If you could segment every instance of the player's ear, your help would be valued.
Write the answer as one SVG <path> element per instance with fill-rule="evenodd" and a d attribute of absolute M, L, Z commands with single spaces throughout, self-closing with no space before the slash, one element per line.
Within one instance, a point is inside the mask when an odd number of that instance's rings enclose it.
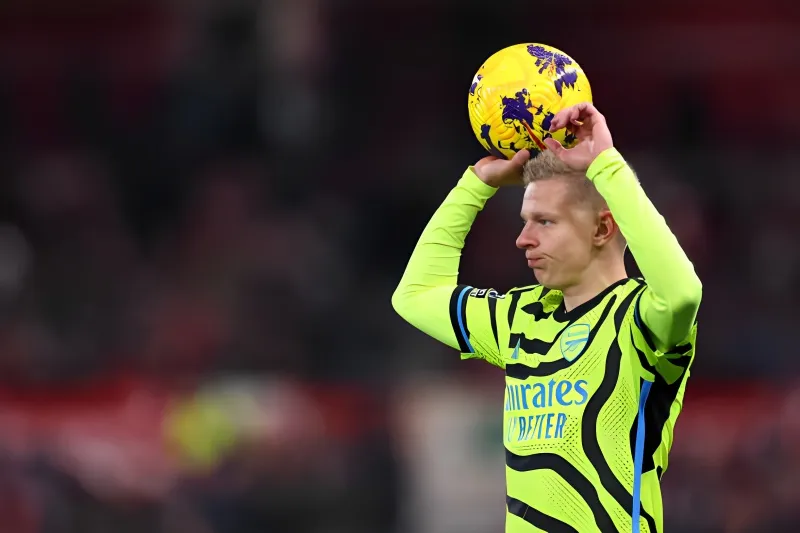
<path fill-rule="evenodd" d="M 598 214 L 596 230 L 593 238 L 595 246 L 602 246 L 611 241 L 619 230 L 611 212 L 607 209 L 603 209 Z"/>

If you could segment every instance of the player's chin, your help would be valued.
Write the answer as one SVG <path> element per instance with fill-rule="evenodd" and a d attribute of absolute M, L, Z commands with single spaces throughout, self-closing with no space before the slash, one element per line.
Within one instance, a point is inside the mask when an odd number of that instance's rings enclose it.
<path fill-rule="evenodd" d="M 549 290 L 561 290 L 564 284 L 562 282 L 559 277 L 554 275 L 546 269 L 540 268 L 533 268 L 534 275 L 538 283 Z"/>
<path fill-rule="evenodd" d="M 551 281 L 545 268 L 537 267 L 532 267 L 531 269 L 536 279 L 538 284 L 545 286 L 547 286 L 548 282 Z"/>

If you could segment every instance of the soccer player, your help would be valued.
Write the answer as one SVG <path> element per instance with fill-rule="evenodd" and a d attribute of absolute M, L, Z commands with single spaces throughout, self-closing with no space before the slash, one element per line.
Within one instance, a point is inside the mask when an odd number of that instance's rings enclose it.
<path fill-rule="evenodd" d="M 588 102 L 560 111 L 551 122 L 551 132 L 567 127 L 580 141 L 568 150 L 553 139 L 545 139 L 549 149 L 530 161 L 526 150 L 507 161 L 487 156 L 468 169 L 426 226 L 391 301 L 396 311 L 413 326 L 461 352 L 463 359 L 481 359 L 506 371 L 503 435 L 506 454 L 506 532 L 662 532 L 663 517 L 660 486 L 694 353 L 696 318 L 703 288 L 689 259 L 614 145 L 604 117 Z M 524 226 L 516 242 L 540 284 L 511 289 L 504 294 L 459 283 L 457 277 L 462 246 L 475 217 L 500 186 L 525 183 L 521 212 Z M 629 246 L 645 279 L 629 278 L 623 262 L 625 248 Z"/>

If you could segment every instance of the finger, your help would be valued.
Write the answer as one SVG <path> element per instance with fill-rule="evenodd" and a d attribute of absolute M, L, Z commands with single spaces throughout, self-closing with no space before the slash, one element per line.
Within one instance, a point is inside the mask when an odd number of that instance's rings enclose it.
<path fill-rule="evenodd" d="M 552 119 L 549 131 L 554 132 L 566 127 L 572 131 L 577 131 L 588 122 L 593 123 L 604 120 L 603 115 L 589 102 L 582 102 L 561 111 Z"/>
<path fill-rule="evenodd" d="M 545 144 L 560 160 L 567 151 L 567 149 L 562 146 L 561 143 L 551 137 L 544 139 Z"/>
<path fill-rule="evenodd" d="M 584 125 L 583 123 L 599 113 L 593 105 L 589 102 L 582 102 L 568 108 L 570 112 L 568 116 L 565 116 L 566 121 L 564 125 L 571 124 L 578 126 Z"/>
<path fill-rule="evenodd" d="M 554 132 L 563 128 L 569 124 L 578 117 L 579 110 L 578 110 L 575 105 L 559 111 L 551 121 L 549 131 Z"/>
<path fill-rule="evenodd" d="M 574 108 L 576 109 L 578 117 L 586 117 L 591 115 L 596 112 L 596 110 L 593 105 L 589 102 L 582 102 L 575 105 Z"/>
<path fill-rule="evenodd" d="M 530 152 L 526 149 L 522 149 L 515 154 L 511 160 L 511 163 L 521 168 L 530 158 Z"/>
<path fill-rule="evenodd" d="M 576 120 L 580 121 L 580 126 L 587 122 L 594 123 L 600 120 L 604 120 L 603 115 L 596 109 L 592 103 L 588 102 L 583 102 L 575 106 L 580 109 Z"/>
<path fill-rule="evenodd" d="M 498 160 L 498 157 L 489 155 L 491 156 L 488 156 L 484 157 L 477 162 L 475 166 L 482 165 L 484 165 L 492 162 Z"/>

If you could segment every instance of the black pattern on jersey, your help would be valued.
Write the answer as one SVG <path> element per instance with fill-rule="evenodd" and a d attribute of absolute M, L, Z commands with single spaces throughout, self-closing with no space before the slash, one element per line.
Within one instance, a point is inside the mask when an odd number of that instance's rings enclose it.
<path fill-rule="evenodd" d="M 635 321 L 637 327 L 641 333 L 644 340 L 651 352 L 658 351 L 653 340 L 652 335 L 647 327 L 642 323 L 640 311 L 639 307 L 641 298 L 642 291 L 636 301 L 634 313 Z M 640 283 L 640 288 L 645 283 L 637 279 L 636 281 Z"/>
<path fill-rule="evenodd" d="M 510 294 L 512 298 L 510 304 L 507 317 L 508 319 L 508 326 L 510 330 L 512 327 L 515 315 L 518 305 L 519 301 L 524 293 L 529 292 L 542 287 L 538 285 L 527 287 L 520 289 L 508 291 L 510 292 L 506 295 Z M 547 294 L 544 291 L 543 294 Z"/>
<path fill-rule="evenodd" d="M 527 472 L 537 470 L 551 470 L 557 474 L 576 491 L 589 507 L 594 517 L 595 522 L 601 533 L 616 533 L 617 529 L 607 511 L 602 504 L 596 489 L 588 479 L 574 466 L 561 456 L 550 453 L 539 453 L 527 456 L 520 456 L 506 449 L 506 463 L 509 468 L 519 472 Z M 536 525 L 541 529 L 548 531 L 557 531 L 546 528 Z"/>
<path fill-rule="evenodd" d="M 578 530 L 560 520 L 545 514 L 533 508 L 521 501 L 506 495 L 506 502 L 508 511 L 536 527 L 549 533 L 578 533 Z"/>
<path fill-rule="evenodd" d="M 521 333 L 511 333 L 509 337 L 509 342 L 508 347 L 511 348 L 515 347 L 519 341 L 520 349 L 526 353 L 533 355 L 535 354 L 546 355 L 564 330 L 569 325 L 565 325 L 556 335 L 554 341 L 548 342 L 538 338 L 530 339 L 526 337 Z"/>
<path fill-rule="evenodd" d="M 489 313 L 490 317 L 490 322 L 494 340 L 497 347 L 500 348 L 499 338 L 498 333 L 497 318 L 496 313 L 497 303 L 497 299 L 489 297 L 488 300 Z"/>
<path fill-rule="evenodd" d="M 605 459 L 597 437 L 597 425 L 600 411 L 612 395 L 619 377 L 622 353 L 618 337 L 624 318 L 634 299 L 645 286 L 640 285 L 623 300 L 614 315 L 614 324 L 617 334 L 612 342 L 607 356 L 604 377 L 599 387 L 589 400 L 584 411 L 582 423 L 582 445 L 586 455 L 598 474 L 602 485 L 624 510 L 632 516 L 633 495 L 618 479 Z M 646 519 L 650 532 L 657 532 L 655 521 L 640 504 L 640 515 Z"/>
<path fill-rule="evenodd" d="M 471 287 L 461 284 L 456 287 L 451 296 L 449 306 L 450 319 L 458 341 L 461 353 L 467 353 L 471 351 L 469 347 L 468 340 L 470 336 L 467 324 L 466 308 L 468 297 L 468 293 L 463 291 Z M 461 324 L 464 329 L 463 334 L 459 325 L 459 315 L 462 320 Z"/>
<path fill-rule="evenodd" d="M 631 345 L 636 352 L 640 363 L 643 368 L 651 373 L 655 374 L 656 370 L 654 366 L 650 363 L 646 356 L 644 352 L 639 349 L 636 345 L 633 330 L 631 327 Z"/>
<path fill-rule="evenodd" d="M 521 308 L 522 311 L 533 316 L 534 320 L 538 321 L 550 317 L 553 313 L 554 310 L 549 312 L 544 310 L 544 305 L 542 301 L 536 301 L 526 305 Z"/>
<path fill-rule="evenodd" d="M 506 374 L 510 377 L 523 380 L 533 376 L 542 377 L 551 375 L 568 367 L 580 359 L 582 353 L 570 361 L 563 357 L 555 361 L 543 362 L 535 367 L 531 367 L 520 363 L 506 364 Z M 526 353 L 546 355 L 559 338 L 563 331 L 573 323 L 578 318 L 572 318 L 556 335 L 552 342 L 548 342 L 537 339 L 529 339 L 519 333 L 514 333 L 510 335 L 509 347 L 515 347 L 518 341 L 520 349 Z M 583 348 L 584 352 L 590 346 L 614 305 L 616 301 L 616 296 L 612 296 L 603 310 L 601 315 L 590 332 L 586 343 Z"/>
<path fill-rule="evenodd" d="M 693 347 L 689 344 L 678 347 L 664 355 L 671 364 L 684 369 L 681 375 L 671 384 L 667 382 L 661 374 L 654 372 L 654 380 L 649 393 L 645 407 L 645 436 L 642 469 L 642 474 L 655 468 L 654 455 L 661 444 L 663 429 L 670 416 L 671 407 L 688 375 L 687 370 L 691 367 L 694 357 L 684 357 Z M 639 417 L 637 416 L 632 425 L 630 432 L 631 451 L 635 449 L 635 440 Z M 658 475 L 660 480 L 661 471 Z"/>
<path fill-rule="evenodd" d="M 693 344 L 689 343 L 677 346 L 669 352 L 664 355 L 675 364 L 679 364 L 677 360 L 688 353 L 693 349 Z"/>

